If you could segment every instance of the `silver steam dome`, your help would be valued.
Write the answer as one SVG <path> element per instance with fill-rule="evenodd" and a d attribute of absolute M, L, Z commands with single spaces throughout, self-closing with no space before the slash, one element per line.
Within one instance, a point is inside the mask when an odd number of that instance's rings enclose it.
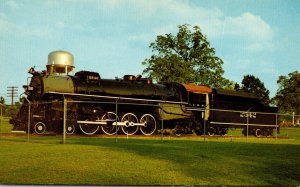
<path fill-rule="evenodd" d="M 48 59 L 47 68 L 47 72 L 51 74 L 52 73 L 68 74 L 70 72 L 75 68 L 74 63 L 74 58 L 72 54 L 66 51 L 58 50 L 60 51 L 54 51 L 50 53 L 49 52 Z"/>

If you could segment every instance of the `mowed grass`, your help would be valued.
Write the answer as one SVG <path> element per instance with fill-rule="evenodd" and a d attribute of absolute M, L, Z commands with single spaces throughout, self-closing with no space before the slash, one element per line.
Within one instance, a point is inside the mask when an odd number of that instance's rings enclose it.
<path fill-rule="evenodd" d="M 2 120 L 0 116 L 0 133 L 11 133 L 12 126 L 13 125 L 9 124 L 9 118 L 7 117 L 2 117 Z"/>
<path fill-rule="evenodd" d="M 160 138 L 131 138 L 118 137 L 117 142 L 115 137 L 110 138 L 88 137 L 68 137 L 66 145 L 60 144 L 61 136 L 53 137 L 30 137 L 30 142 L 26 142 L 27 137 L 0 137 L 0 184 L 62 184 L 85 185 L 216 185 L 271 186 L 300 186 L 300 180 L 300 128 L 289 129 L 290 139 L 260 139 L 252 138 L 248 140 L 236 138 L 232 140 L 222 138 L 214 139 L 192 138 L 177 138 L 164 137 L 162 141 Z"/>

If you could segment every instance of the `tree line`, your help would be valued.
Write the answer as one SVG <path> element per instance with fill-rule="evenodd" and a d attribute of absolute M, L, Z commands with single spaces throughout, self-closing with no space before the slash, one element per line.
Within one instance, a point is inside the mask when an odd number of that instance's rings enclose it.
<path fill-rule="evenodd" d="M 0 99 L 0 104 L 1 102 L 0 108 L 1 106 L 0 111 L 2 112 L 2 116 L 12 117 L 12 116 L 16 115 L 25 99 L 23 98 L 25 97 L 20 98 L 19 101 L 14 103 L 14 105 L 9 105 L 5 103 L 5 101 L 4 97 L 1 96 Z"/>

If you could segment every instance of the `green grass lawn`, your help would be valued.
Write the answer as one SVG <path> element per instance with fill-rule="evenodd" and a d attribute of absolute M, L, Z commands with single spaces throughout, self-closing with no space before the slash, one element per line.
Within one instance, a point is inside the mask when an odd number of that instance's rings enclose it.
<path fill-rule="evenodd" d="M 244 139 L 236 138 L 232 140 L 223 138 L 209 139 L 185 137 L 177 138 L 172 137 L 156 138 L 133 138 L 119 137 L 116 142 L 115 137 L 109 138 L 85 137 L 68 137 L 66 145 L 60 144 L 61 136 L 47 137 L 30 137 L 30 142 L 26 142 L 27 137 L 0 137 L 0 184 L 44 184 L 103 185 L 210 185 L 277 186 L 300 186 L 300 128 L 289 129 L 289 139 L 262 139 L 250 138 L 247 143 Z"/>
<path fill-rule="evenodd" d="M 12 128 L 12 126 L 13 125 L 9 124 L 9 118 L 7 117 L 3 117 L 1 122 L 1 118 L 0 117 L 0 121 L 2 124 L 0 126 L 0 133 L 10 133 Z"/>

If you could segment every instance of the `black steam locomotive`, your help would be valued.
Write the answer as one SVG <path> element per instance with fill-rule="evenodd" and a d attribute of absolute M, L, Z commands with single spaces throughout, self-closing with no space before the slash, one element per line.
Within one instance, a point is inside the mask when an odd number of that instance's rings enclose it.
<path fill-rule="evenodd" d="M 72 75 L 68 75 L 74 69 L 73 55 L 65 51 L 54 51 L 48 55 L 47 71 L 37 72 L 32 67 L 29 71 L 32 76 L 30 83 L 24 86 L 28 101 L 23 103 L 18 114 L 10 120 L 14 130 L 19 130 L 33 132 L 39 134 L 50 132 L 60 133 L 64 131 L 68 134 L 80 132 L 89 135 L 101 132 L 110 135 L 117 133 L 123 133 L 129 135 L 140 133 L 148 136 L 163 130 L 178 135 L 192 133 L 214 135 L 225 135 L 229 127 L 243 128 L 243 134 L 264 135 L 271 135 L 276 127 L 276 116 L 277 108 L 262 105 L 257 97 L 250 94 L 219 89 L 212 89 L 207 86 L 163 82 L 158 84 L 152 83 L 152 80 L 140 76 L 126 75 L 122 78 L 110 79 L 102 79 L 97 72 L 80 71 Z"/>

